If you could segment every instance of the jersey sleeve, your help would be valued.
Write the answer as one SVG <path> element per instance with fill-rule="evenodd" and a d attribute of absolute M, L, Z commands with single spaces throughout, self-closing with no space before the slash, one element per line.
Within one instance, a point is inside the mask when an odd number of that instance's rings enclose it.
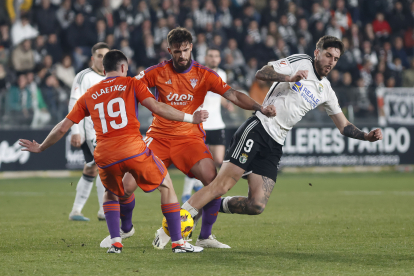
<path fill-rule="evenodd" d="M 336 95 L 330 85 L 329 87 L 329 97 L 327 101 L 323 103 L 324 108 L 328 115 L 334 115 L 342 112 L 342 110 L 340 106 Z"/>
<path fill-rule="evenodd" d="M 207 72 L 207 78 L 206 82 L 207 86 L 207 91 L 209 91 L 222 95 L 230 89 L 230 86 L 225 82 L 222 79 L 217 73 L 209 72 Z"/>
<path fill-rule="evenodd" d="M 158 70 L 156 68 L 150 67 L 145 70 L 140 72 L 136 77 L 135 75 L 135 79 L 139 80 L 147 87 L 152 88 L 150 87 L 155 87 Z"/>
<path fill-rule="evenodd" d="M 149 97 L 155 98 L 152 94 L 148 88 L 145 84 L 145 83 L 135 79 L 133 79 L 134 91 L 135 95 L 140 103 L 142 103 L 142 101 Z"/>
<path fill-rule="evenodd" d="M 76 124 L 77 124 L 84 118 L 88 116 L 90 116 L 90 114 L 87 108 L 85 100 L 85 96 L 83 94 L 78 100 L 71 111 L 70 112 L 66 117 L 67 118 Z"/>
<path fill-rule="evenodd" d="M 287 58 L 286 58 L 275 61 L 269 62 L 268 65 L 273 67 L 274 71 L 280 74 L 291 76 L 294 72 L 294 70 L 291 64 L 288 60 Z"/>

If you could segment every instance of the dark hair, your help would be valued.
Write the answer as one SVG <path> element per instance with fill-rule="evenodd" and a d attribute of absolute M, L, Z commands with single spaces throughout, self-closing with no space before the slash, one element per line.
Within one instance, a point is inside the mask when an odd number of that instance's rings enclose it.
<path fill-rule="evenodd" d="M 102 49 L 110 49 L 110 48 L 107 43 L 101 42 L 100 42 L 96 44 L 92 47 L 91 52 L 92 56 L 97 50 Z"/>
<path fill-rule="evenodd" d="M 216 47 L 212 46 L 214 47 L 208 47 L 206 51 L 206 55 L 207 55 L 209 51 L 218 51 L 220 54 L 220 49 Z"/>
<path fill-rule="evenodd" d="M 333 36 L 326 35 L 326 36 L 321 37 L 316 44 L 316 48 L 320 50 L 324 50 L 331 47 L 339 49 L 341 54 L 342 55 L 344 51 L 344 46 L 341 40 Z"/>
<path fill-rule="evenodd" d="M 191 44 L 192 42 L 192 36 L 190 32 L 186 29 L 181 27 L 177 27 L 169 32 L 167 36 L 167 40 L 169 48 L 170 47 L 174 45 L 172 44 L 176 44 L 180 45 L 183 43 L 187 42 Z"/>
<path fill-rule="evenodd" d="M 124 53 L 122 51 L 116 50 L 111 50 L 107 53 L 106 53 L 103 59 L 103 65 L 106 72 L 110 72 L 117 71 L 120 63 L 125 62 L 123 61 L 128 62 L 128 60 Z"/>

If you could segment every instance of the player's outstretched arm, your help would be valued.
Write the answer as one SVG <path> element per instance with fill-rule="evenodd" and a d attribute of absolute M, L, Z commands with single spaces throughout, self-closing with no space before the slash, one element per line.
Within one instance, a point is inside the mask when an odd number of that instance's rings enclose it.
<path fill-rule="evenodd" d="M 193 115 L 187 114 L 172 107 L 164 103 L 158 102 L 154 98 L 148 97 L 140 103 L 147 108 L 152 112 L 166 119 L 174 121 L 185 122 L 196 124 L 198 124 L 206 121 L 208 117 L 208 111 L 204 110 L 197 111 Z"/>
<path fill-rule="evenodd" d="M 59 123 L 55 126 L 43 142 L 42 144 L 38 144 L 34 139 L 33 142 L 25 139 L 19 139 L 19 143 L 22 147 L 23 145 L 22 151 L 29 151 L 34 153 L 38 153 L 43 151 L 45 150 L 54 144 L 62 138 L 71 127 L 74 123 L 70 120 L 66 118 Z"/>
<path fill-rule="evenodd" d="M 276 116 L 276 108 L 272 105 L 266 106 L 268 107 L 263 108 L 263 106 L 259 104 L 251 98 L 243 93 L 240 92 L 231 88 L 230 89 L 226 91 L 223 95 L 223 97 L 230 101 L 241 108 L 245 109 L 246 110 L 252 110 L 259 111 L 265 115 L 269 117 L 273 117 Z"/>
<path fill-rule="evenodd" d="M 295 82 L 299 81 L 303 79 L 307 79 L 308 75 L 308 70 L 298 70 L 294 76 L 290 76 L 278 73 L 274 70 L 273 66 L 269 65 L 265 65 L 262 69 L 258 70 L 256 74 L 256 78 L 263 81 L 282 82 Z"/>
<path fill-rule="evenodd" d="M 337 127 L 344 136 L 360 140 L 364 140 L 368 141 L 373 142 L 380 140 L 382 140 L 382 133 L 381 129 L 375 129 L 371 131 L 368 133 L 364 132 L 359 129 L 354 125 L 348 121 L 342 112 L 334 115 L 330 115 L 330 116 Z"/>

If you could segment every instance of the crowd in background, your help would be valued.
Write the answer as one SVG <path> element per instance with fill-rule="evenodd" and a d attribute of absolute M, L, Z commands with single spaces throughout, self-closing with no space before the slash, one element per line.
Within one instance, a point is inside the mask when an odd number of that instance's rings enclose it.
<path fill-rule="evenodd" d="M 211 46 L 221 50 L 222 62 L 219 66 L 227 72 L 229 86 L 249 92 L 254 99 L 260 102 L 268 91 L 269 84 L 255 79 L 255 72 L 268 62 L 299 53 L 312 56 L 317 40 L 324 35 L 331 35 L 341 38 L 345 46 L 345 50 L 336 67 L 329 76 L 333 88 L 337 93 L 341 105 L 355 104 L 355 110 L 365 116 L 375 114 L 376 101 L 371 88 L 384 87 L 414 87 L 414 0 L 200 0 L 101 0 L 0 0 L 0 125 L 30 125 L 34 128 L 55 123 L 66 115 L 71 86 L 76 73 L 87 67 L 91 54 L 90 49 L 96 42 L 107 42 L 110 47 L 122 50 L 130 60 L 129 75 L 134 76 L 145 68 L 170 58 L 167 49 L 166 35 L 169 31 L 178 26 L 186 27 L 193 35 L 193 58 L 204 65 L 205 50 Z M 357 91 L 350 96 L 348 91 Z"/>

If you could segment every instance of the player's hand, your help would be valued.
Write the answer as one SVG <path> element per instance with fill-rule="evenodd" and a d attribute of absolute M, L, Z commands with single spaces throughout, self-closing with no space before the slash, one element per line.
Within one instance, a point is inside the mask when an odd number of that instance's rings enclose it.
<path fill-rule="evenodd" d="M 71 145 L 74 147 L 80 148 L 81 144 L 81 138 L 80 134 L 72 134 L 71 137 Z"/>
<path fill-rule="evenodd" d="M 193 115 L 193 124 L 198 124 L 206 121 L 208 117 L 209 114 L 207 110 L 199 110 L 201 111 L 196 111 Z"/>
<path fill-rule="evenodd" d="M 19 146 L 20 144 L 23 148 L 22 147 L 21 151 L 27 151 L 35 153 L 39 153 L 43 150 L 40 149 L 40 144 L 38 144 L 34 139 L 32 143 L 31 141 L 24 139 L 19 139 Z"/>
<path fill-rule="evenodd" d="M 373 130 L 367 134 L 365 134 L 365 138 L 367 141 L 374 142 L 380 140 L 384 139 L 383 138 L 381 129 L 375 129 Z"/>
<path fill-rule="evenodd" d="M 308 70 L 300 70 L 298 71 L 297 71 L 295 75 L 291 77 L 290 76 L 289 82 L 297 82 L 303 79 L 307 79 L 308 75 Z"/>
<path fill-rule="evenodd" d="M 260 111 L 260 112 L 268 117 L 272 117 L 276 116 L 276 107 L 272 105 L 269 105 L 264 108 L 262 107 Z"/>

